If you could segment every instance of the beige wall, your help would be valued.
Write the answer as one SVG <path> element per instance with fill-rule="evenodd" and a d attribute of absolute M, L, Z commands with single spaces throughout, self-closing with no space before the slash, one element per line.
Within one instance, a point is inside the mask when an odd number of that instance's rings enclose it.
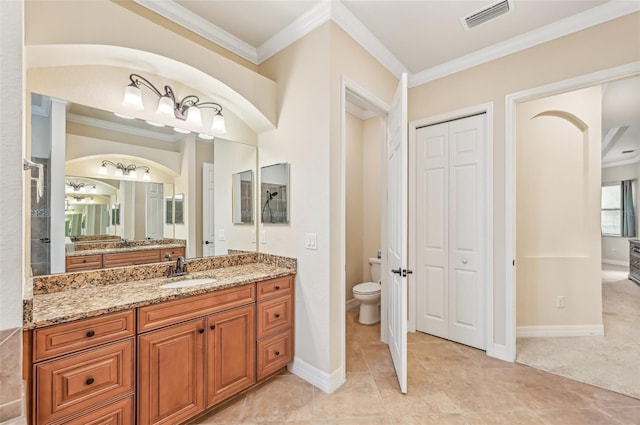
<path fill-rule="evenodd" d="M 370 268 L 368 259 L 377 255 L 377 251 L 381 248 L 381 205 L 384 198 L 381 189 L 381 156 L 384 131 L 380 117 L 375 117 L 363 120 L 347 112 L 346 117 L 345 150 L 346 174 L 346 300 L 353 299 L 352 288 L 357 284 L 371 280 Z"/>
<path fill-rule="evenodd" d="M 602 170 L 602 184 L 618 182 L 625 180 L 635 180 L 636 184 L 634 192 L 634 205 L 636 212 L 636 232 L 638 231 L 640 223 L 640 217 L 638 213 L 638 197 L 640 192 L 638 190 L 638 180 L 640 176 L 640 163 L 629 164 L 604 168 Z M 611 262 L 629 265 L 629 238 L 606 236 L 602 235 L 602 262 Z M 637 233 L 635 238 L 639 237 Z"/>
<path fill-rule="evenodd" d="M 640 13 L 636 13 L 561 38 L 454 74 L 413 88 L 409 90 L 409 120 L 416 120 L 487 102 L 493 102 L 494 108 L 493 134 L 494 138 L 493 164 L 494 214 L 494 250 L 493 254 L 494 268 L 494 330 L 494 344 L 506 344 L 505 315 L 506 311 L 505 288 L 505 266 L 507 260 L 503 242 L 505 238 L 505 149 L 505 95 L 598 71 L 611 68 L 640 60 Z"/>
<path fill-rule="evenodd" d="M 517 106 L 516 132 L 516 243 L 516 280 L 517 284 L 516 299 L 517 326 L 602 325 L 600 260 L 600 247 L 601 115 L 602 96 L 600 85 L 593 87 L 522 103 Z M 557 308 L 557 297 L 564 297 L 565 308 Z"/>

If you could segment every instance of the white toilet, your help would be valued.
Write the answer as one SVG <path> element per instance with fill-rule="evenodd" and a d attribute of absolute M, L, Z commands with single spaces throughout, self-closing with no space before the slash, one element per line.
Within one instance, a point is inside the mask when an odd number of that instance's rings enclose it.
<path fill-rule="evenodd" d="M 358 284 L 353 287 L 353 296 L 360 302 L 359 321 L 362 324 L 374 324 L 380 321 L 380 310 L 381 286 L 380 280 L 381 276 L 381 260 L 377 258 L 370 258 L 369 260 L 372 282 L 367 282 Z"/>

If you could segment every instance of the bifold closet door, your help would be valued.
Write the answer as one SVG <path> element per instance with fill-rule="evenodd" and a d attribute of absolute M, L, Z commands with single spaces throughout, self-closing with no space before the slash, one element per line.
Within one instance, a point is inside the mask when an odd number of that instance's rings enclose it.
<path fill-rule="evenodd" d="M 417 129 L 416 137 L 417 164 L 417 268 L 416 272 L 417 294 L 417 330 L 479 348 L 485 348 L 485 254 L 484 250 L 486 237 L 483 227 L 486 208 L 484 154 L 486 135 L 484 114 Z"/>

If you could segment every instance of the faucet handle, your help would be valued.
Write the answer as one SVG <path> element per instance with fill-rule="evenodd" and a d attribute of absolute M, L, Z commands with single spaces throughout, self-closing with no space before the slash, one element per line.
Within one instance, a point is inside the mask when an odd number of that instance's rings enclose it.
<path fill-rule="evenodd" d="M 171 253 L 167 253 L 166 255 L 165 253 L 164 259 L 165 257 L 168 261 L 172 261 L 172 257 Z"/>

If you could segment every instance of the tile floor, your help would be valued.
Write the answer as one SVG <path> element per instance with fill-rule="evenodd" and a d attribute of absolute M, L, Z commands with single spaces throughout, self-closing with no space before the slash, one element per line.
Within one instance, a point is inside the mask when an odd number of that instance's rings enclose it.
<path fill-rule="evenodd" d="M 347 382 L 333 394 L 327 394 L 285 371 L 205 416 L 196 420 L 191 424 L 283 424 L 292 425 L 349 424 L 375 425 L 379 424 L 498 425 L 552 424 L 565 425 L 616 424 L 640 425 L 640 400 L 604 390 L 524 366 L 505 362 L 487 357 L 484 352 L 421 333 L 410 333 L 408 341 L 409 357 L 409 382 L 408 395 L 400 393 L 387 347 L 379 342 L 379 325 L 364 326 L 357 323 L 357 309 L 347 314 Z"/>

